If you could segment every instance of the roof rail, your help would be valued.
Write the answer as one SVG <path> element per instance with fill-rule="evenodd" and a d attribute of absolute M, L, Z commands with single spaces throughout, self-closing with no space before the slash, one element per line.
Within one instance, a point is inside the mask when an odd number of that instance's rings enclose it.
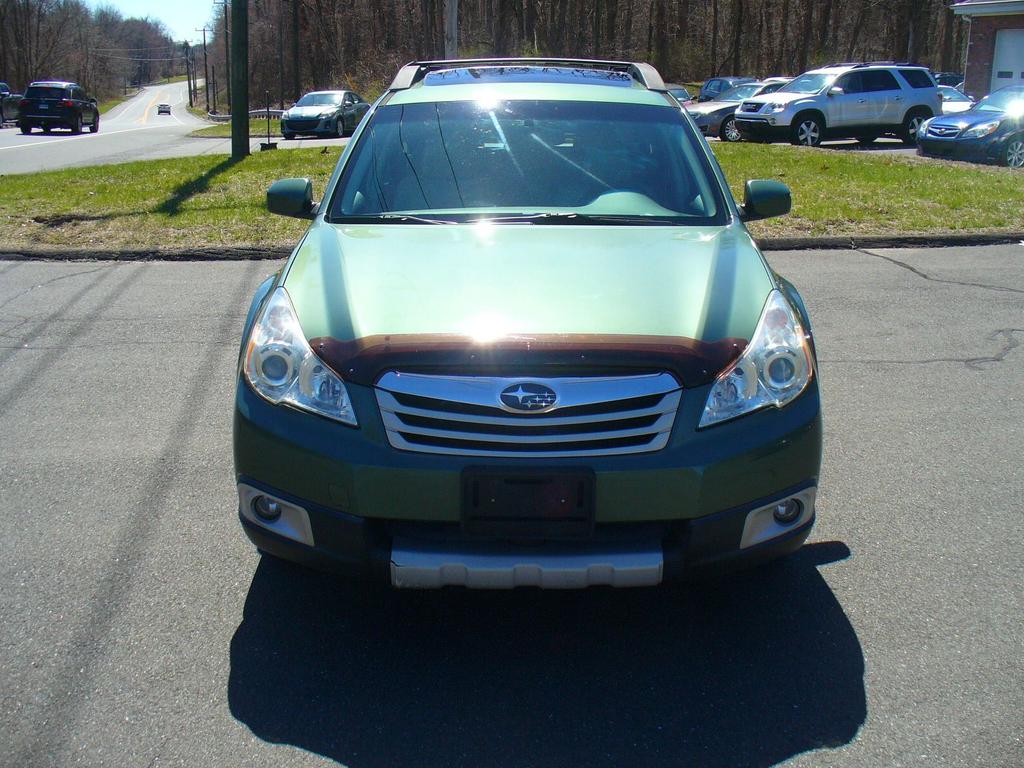
<path fill-rule="evenodd" d="M 863 62 L 856 65 L 857 67 L 878 66 L 889 66 L 912 67 L 919 67 L 920 65 L 907 62 L 900 62 L 887 60 L 885 61 L 877 61 Z"/>
<path fill-rule="evenodd" d="M 521 58 L 487 58 L 425 61 L 412 62 L 402 67 L 390 85 L 389 90 L 404 90 L 423 79 L 429 72 L 457 68 L 493 66 L 564 66 L 588 69 L 600 69 L 625 73 L 648 89 L 656 91 L 666 91 L 666 86 L 659 72 L 650 64 L 639 62 L 614 61 L 548 57 L 523 57 Z"/>

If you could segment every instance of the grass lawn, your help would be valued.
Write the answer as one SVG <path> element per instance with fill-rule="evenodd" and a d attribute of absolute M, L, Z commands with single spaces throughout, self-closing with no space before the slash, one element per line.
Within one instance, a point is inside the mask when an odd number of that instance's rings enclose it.
<path fill-rule="evenodd" d="M 227 138 L 231 137 L 231 123 L 229 122 L 218 123 L 193 131 L 189 135 L 193 137 L 206 137 Z M 249 134 L 254 141 L 262 137 L 265 141 L 267 133 L 267 119 L 263 118 L 250 118 Z M 280 120 L 270 119 L 270 134 L 272 139 L 281 138 L 280 129 Z M 199 116 L 205 118 L 204 114 L 200 113 Z"/>
<path fill-rule="evenodd" d="M 35 245 L 46 248 L 65 246 L 76 249 L 186 248 L 216 245 L 248 246 L 294 244 L 307 225 L 304 221 L 266 214 L 265 189 L 276 179 L 301 175 L 313 179 L 315 194 L 320 195 L 339 155 L 340 148 L 259 152 L 236 164 L 226 156 L 205 156 L 98 166 L 61 171 L 7 176 L 0 179 L 0 226 L 4 231 L 4 245 L 9 248 Z"/>
<path fill-rule="evenodd" d="M 306 222 L 266 214 L 264 191 L 274 179 L 306 175 L 314 180 L 314 194 L 320 196 L 342 148 L 283 150 L 256 154 L 236 164 L 224 156 L 181 158 L 3 177 L 0 183 L 0 225 L 6 247 L 40 246 L 82 249 L 294 245 Z M 792 186 L 795 208 L 790 216 L 751 224 L 756 236 L 936 234 L 943 232 L 1024 231 L 1024 174 L 1006 169 L 932 162 L 861 152 L 846 152 L 748 144 L 715 144 L 715 149 L 738 199 L 747 178 L 778 178 Z"/>
<path fill-rule="evenodd" d="M 964 232 L 1024 231 L 1024 173 L 1004 168 L 935 161 L 861 151 L 795 148 L 790 146 L 716 142 L 712 145 L 737 200 L 742 201 L 744 181 L 757 178 L 775 178 L 789 185 L 793 195 L 793 211 L 789 216 L 752 223 L 749 227 L 755 236 L 823 236 L 917 234 Z"/>

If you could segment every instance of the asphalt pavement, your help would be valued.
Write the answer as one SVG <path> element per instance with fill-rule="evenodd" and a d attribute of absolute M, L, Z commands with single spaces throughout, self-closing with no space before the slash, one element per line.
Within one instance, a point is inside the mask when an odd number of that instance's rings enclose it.
<path fill-rule="evenodd" d="M 212 125 L 187 111 L 187 85 L 183 82 L 147 86 L 137 95 L 101 115 L 100 131 L 95 134 L 86 132 L 77 136 L 64 129 L 55 129 L 49 135 L 36 130 L 25 136 L 15 127 L 0 128 L 0 174 L 25 173 L 66 168 L 200 155 L 231 154 L 230 139 L 188 137 L 193 130 Z M 294 148 L 343 145 L 348 140 L 330 139 L 302 139 L 287 141 L 277 137 L 279 148 Z M 157 115 L 157 104 L 170 103 L 171 115 Z M 259 152 L 260 136 L 250 138 L 250 151 Z"/>
<path fill-rule="evenodd" d="M 231 460 L 231 403 L 239 335 L 250 294 L 277 262 L 160 263 L 0 262 L 0 725 L 2 766 L 418 766 L 771 766 L 1015 766 L 1024 765 L 1024 469 L 1024 245 L 932 250 L 774 252 L 769 261 L 801 288 L 815 324 L 826 427 L 818 524 L 804 550 L 780 564 L 706 584 L 620 592 L 393 593 L 258 558 L 237 524 Z"/>

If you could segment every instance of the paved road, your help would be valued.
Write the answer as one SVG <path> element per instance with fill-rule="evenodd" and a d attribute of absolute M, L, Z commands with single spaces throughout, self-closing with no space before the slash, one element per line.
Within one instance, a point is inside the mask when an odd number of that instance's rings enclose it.
<path fill-rule="evenodd" d="M 773 264 L 801 286 L 817 324 L 827 443 L 818 526 L 802 552 L 781 565 L 702 586 L 625 592 L 392 594 L 258 559 L 235 521 L 230 452 L 232 378 L 244 306 L 273 263 L 0 263 L 0 700 L 1 766 L 317 766 L 337 762 L 360 768 L 403 766 L 765 766 L 789 759 L 797 766 L 1020 766 L 1024 761 L 1024 523 L 1020 512 L 1024 489 L 1024 246 L 942 250 L 772 253 Z"/>
<path fill-rule="evenodd" d="M 39 131 L 24 136 L 17 128 L 10 127 L 0 130 L 0 173 L 27 173 L 73 167 L 208 154 L 231 154 L 230 139 L 189 138 L 188 133 L 210 124 L 187 112 L 187 85 L 182 82 L 145 87 L 139 94 L 101 116 L 100 131 L 96 134 L 86 133 L 76 136 L 65 130 L 54 130 L 49 136 Z M 296 140 L 286 142 L 279 138 L 279 147 L 286 148 L 342 145 L 348 140 Z M 170 116 L 155 114 L 159 103 L 169 103 L 173 109 Z M 251 151 L 259 151 L 260 137 L 252 137 Z"/>

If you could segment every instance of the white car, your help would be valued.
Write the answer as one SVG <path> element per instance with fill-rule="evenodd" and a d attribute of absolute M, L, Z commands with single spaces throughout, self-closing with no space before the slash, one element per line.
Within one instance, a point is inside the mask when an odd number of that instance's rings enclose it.
<path fill-rule="evenodd" d="M 957 89 L 950 86 L 940 86 L 938 87 L 942 101 L 942 114 L 946 115 L 951 114 L 955 114 L 967 111 L 974 105 L 974 100 Z"/>
<path fill-rule="evenodd" d="M 916 145 L 917 131 L 924 120 L 941 113 L 943 103 L 932 75 L 926 68 L 915 66 L 865 63 L 834 65 L 810 71 L 796 78 L 772 94 L 744 100 L 735 114 L 736 124 L 744 139 L 758 141 L 784 141 L 816 147 L 824 139 L 854 137 L 863 144 L 869 144 L 883 134 L 895 135 L 909 145 Z"/>

